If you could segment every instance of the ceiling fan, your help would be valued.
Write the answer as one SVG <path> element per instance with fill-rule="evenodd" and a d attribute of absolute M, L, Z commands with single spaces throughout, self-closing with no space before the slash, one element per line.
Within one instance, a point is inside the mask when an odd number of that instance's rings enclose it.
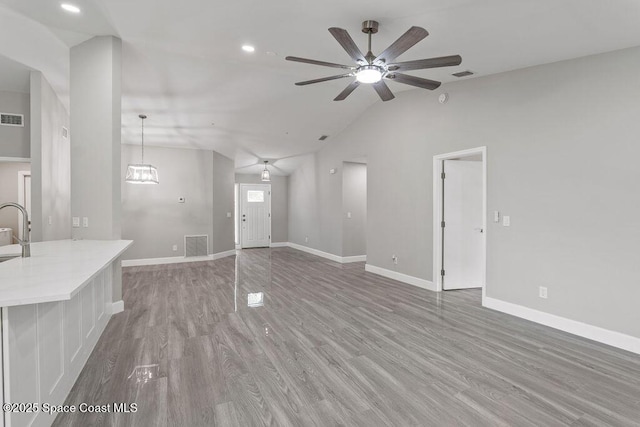
<path fill-rule="evenodd" d="M 339 28 L 333 27 L 328 30 L 357 64 L 352 66 L 333 63 L 291 56 L 286 56 L 286 60 L 349 70 L 347 73 L 323 78 L 299 82 L 294 84 L 301 86 L 349 77 L 357 78 L 345 88 L 333 101 L 340 101 L 345 99 L 361 84 L 371 84 L 383 101 L 391 100 L 395 97 L 383 79 L 386 79 L 425 89 L 433 90 L 441 86 L 440 82 L 400 73 L 406 71 L 459 65 L 463 59 L 458 55 L 448 56 L 402 62 L 393 62 L 396 58 L 420 41 L 429 35 L 425 29 L 416 26 L 412 27 L 379 55 L 375 56 L 371 50 L 371 43 L 372 35 L 378 32 L 379 22 L 371 20 L 362 22 L 362 32 L 368 34 L 368 51 L 366 55 L 362 53 L 346 30 Z"/>

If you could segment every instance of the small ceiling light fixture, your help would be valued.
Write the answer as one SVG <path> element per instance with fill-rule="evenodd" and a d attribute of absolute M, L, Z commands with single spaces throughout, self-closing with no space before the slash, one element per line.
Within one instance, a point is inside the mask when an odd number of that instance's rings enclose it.
<path fill-rule="evenodd" d="M 264 182 L 269 182 L 270 180 L 270 172 L 267 168 L 268 161 L 266 160 L 264 161 L 265 167 L 261 174 L 261 180 Z"/>
<path fill-rule="evenodd" d="M 356 80 L 361 83 L 370 84 L 377 83 L 382 79 L 383 75 L 383 68 L 379 66 L 373 65 L 364 65 L 357 68 L 356 74 Z"/>
<path fill-rule="evenodd" d="M 245 52 L 250 52 L 250 53 L 255 51 L 255 47 L 250 45 L 243 45 L 242 48 Z"/>
<path fill-rule="evenodd" d="M 66 11 L 77 14 L 81 12 L 80 8 L 74 5 L 67 3 L 63 3 L 59 6 Z"/>
<path fill-rule="evenodd" d="M 142 122 L 142 140 L 141 138 L 142 155 L 140 164 L 128 164 L 125 180 L 127 183 L 138 184 L 158 184 L 158 173 L 156 168 L 150 164 L 144 164 L 144 121 L 148 116 L 141 114 L 139 116 Z"/>

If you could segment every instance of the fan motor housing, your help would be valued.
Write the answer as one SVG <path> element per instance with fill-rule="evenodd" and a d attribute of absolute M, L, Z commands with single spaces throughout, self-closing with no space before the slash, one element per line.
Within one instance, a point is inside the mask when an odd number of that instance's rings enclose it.
<path fill-rule="evenodd" d="M 378 31 L 379 24 L 377 21 L 373 20 L 367 20 L 362 23 L 362 32 L 368 34 L 376 34 Z"/>

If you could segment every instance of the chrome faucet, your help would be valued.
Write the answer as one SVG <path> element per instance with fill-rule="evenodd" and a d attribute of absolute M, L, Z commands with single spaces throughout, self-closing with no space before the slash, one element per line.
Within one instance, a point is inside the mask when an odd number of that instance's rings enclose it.
<path fill-rule="evenodd" d="M 7 203 L 0 204 L 0 210 L 6 207 L 14 207 L 18 209 L 22 213 L 23 219 L 23 240 L 17 239 L 22 248 L 22 258 L 30 257 L 29 227 L 29 223 L 28 214 L 24 207 L 16 203 L 9 202 Z"/>

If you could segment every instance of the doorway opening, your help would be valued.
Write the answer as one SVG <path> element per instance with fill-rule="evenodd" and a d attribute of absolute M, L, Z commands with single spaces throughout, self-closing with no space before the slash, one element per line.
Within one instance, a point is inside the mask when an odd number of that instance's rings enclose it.
<path fill-rule="evenodd" d="M 486 243 L 487 177 L 486 146 L 433 156 L 433 254 L 433 282 L 436 286 L 437 291 L 458 289 L 481 288 L 484 300 L 486 281 Z"/>
<path fill-rule="evenodd" d="M 239 236 L 240 246 L 242 249 L 264 247 L 270 247 L 271 243 L 271 184 L 239 184 Z"/>

